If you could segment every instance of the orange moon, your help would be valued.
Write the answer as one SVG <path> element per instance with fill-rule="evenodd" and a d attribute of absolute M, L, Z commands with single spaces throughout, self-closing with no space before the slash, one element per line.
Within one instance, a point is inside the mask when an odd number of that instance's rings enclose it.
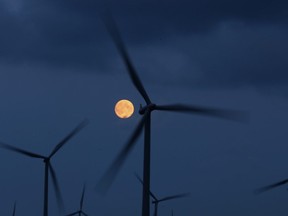
<path fill-rule="evenodd" d="M 118 101 L 115 106 L 115 109 L 114 110 L 116 115 L 120 118 L 127 118 L 131 117 L 131 116 L 134 112 L 134 108 L 133 103 L 128 100 L 125 99 Z"/>

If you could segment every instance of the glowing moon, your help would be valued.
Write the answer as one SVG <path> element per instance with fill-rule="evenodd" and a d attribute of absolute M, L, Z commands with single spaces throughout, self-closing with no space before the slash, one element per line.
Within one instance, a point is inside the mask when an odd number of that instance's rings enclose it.
<path fill-rule="evenodd" d="M 115 110 L 114 108 L 116 115 L 120 118 L 129 118 L 134 112 L 134 108 L 133 103 L 128 100 L 123 99 L 123 100 L 118 101 L 115 106 Z"/>

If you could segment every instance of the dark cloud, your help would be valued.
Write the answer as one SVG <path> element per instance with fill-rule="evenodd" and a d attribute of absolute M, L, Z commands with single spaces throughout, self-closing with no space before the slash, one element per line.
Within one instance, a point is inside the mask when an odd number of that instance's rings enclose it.
<path fill-rule="evenodd" d="M 160 43 L 138 46 L 136 46 L 130 49 L 133 59 L 143 78 L 155 84 L 166 84 L 187 85 L 193 88 L 206 87 L 228 87 L 255 86 L 262 89 L 270 86 L 274 87 L 286 84 L 288 79 L 287 74 L 288 67 L 286 57 L 288 54 L 288 44 L 286 39 L 288 32 L 282 25 L 250 25 L 240 22 L 223 22 L 218 28 L 206 35 L 198 34 L 187 36 L 170 37 Z"/>
<path fill-rule="evenodd" d="M 287 13 L 288 3 L 284 1 L 229 1 L 225 0 L 219 1 L 191 1 L 187 0 L 181 1 L 162 1 L 148 1 L 139 2 L 135 5 L 130 2 L 124 3 L 112 3 L 114 10 L 112 11 L 125 21 L 125 23 L 130 23 L 135 28 L 142 33 L 145 33 L 141 29 L 146 29 L 146 33 L 148 37 L 156 33 L 161 34 L 157 37 L 164 37 L 168 34 L 187 34 L 195 32 L 206 32 L 217 26 L 219 22 L 228 21 L 240 21 L 262 23 L 278 23 L 287 22 Z"/>
<path fill-rule="evenodd" d="M 237 83 L 244 83 L 271 82 L 271 76 L 273 70 L 273 81 L 286 80 L 285 72 L 288 67 L 284 57 L 287 53 L 287 16 L 288 3 L 284 1 L 211 1 L 151 1 L 111 1 L 106 2 L 94 1 L 34 1 L 1 1 L 0 42 L 1 47 L 0 56 L 2 62 L 14 64 L 40 64 L 52 67 L 64 67 L 84 71 L 112 71 L 121 60 L 115 62 L 118 54 L 100 19 L 100 14 L 108 7 L 118 23 L 129 50 L 136 50 L 131 54 L 137 63 L 138 67 L 150 70 L 143 75 L 144 79 L 154 70 L 163 71 L 163 66 L 172 77 L 177 77 L 176 81 L 195 83 L 217 82 L 221 84 Z"/>

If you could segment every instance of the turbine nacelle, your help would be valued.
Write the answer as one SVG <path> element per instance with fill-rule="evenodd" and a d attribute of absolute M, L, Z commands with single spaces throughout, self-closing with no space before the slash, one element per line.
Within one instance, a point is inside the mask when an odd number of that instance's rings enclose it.
<path fill-rule="evenodd" d="M 45 163 L 49 163 L 50 161 L 50 157 L 46 157 L 48 158 L 43 159 L 44 164 Z"/>
<path fill-rule="evenodd" d="M 149 104 L 145 106 L 143 108 L 141 104 L 140 106 L 139 113 L 141 115 L 145 114 L 146 110 L 150 111 L 150 112 L 154 110 L 156 108 L 156 104 L 152 103 Z"/>

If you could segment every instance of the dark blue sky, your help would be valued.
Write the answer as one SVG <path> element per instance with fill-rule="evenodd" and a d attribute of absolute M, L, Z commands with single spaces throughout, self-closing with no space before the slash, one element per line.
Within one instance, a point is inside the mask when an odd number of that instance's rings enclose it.
<path fill-rule="evenodd" d="M 152 159 L 151 188 L 156 195 L 163 196 L 184 192 L 191 192 L 191 197 L 160 204 L 159 215 L 168 215 L 173 208 L 176 215 L 233 216 L 287 216 L 288 193 L 285 186 L 258 196 L 253 193 L 254 189 L 288 177 L 287 153 L 288 149 L 286 124 L 288 120 L 287 76 L 288 66 L 288 2 L 283 0 L 242 1 L 208 0 L 204 1 L 166 0 L 149 1 L 113 0 L 103 2 L 90 0 L 84 1 L 0 0 L 0 140 L 16 146 L 47 155 L 61 139 L 86 117 L 91 123 L 56 154 L 52 162 L 59 179 L 67 212 L 77 210 L 83 183 L 87 182 L 86 212 L 90 215 L 141 215 L 141 186 L 134 176 L 134 172 L 142 173 L 142 157 L 143 141 L 142 136 L 105 198 L 95 194 L 94 186 L 128 138 L 140 118 L 137 112 L 131 119 L 121 120 L 114 115 L 114 105 L 119 99 L 126 98 L 131 99 L 137 109 L 143 100 L 132 84 L 120 57 L 100 18 L 100 14 L 109 7 L 120 29 L 132 59 L 152 100 L 159 104 L 178 102 L 228 108 L 248 110 L 251 116 L 250 124 L 244 124 L 190 115 L 154 112 L 152 118 Z M 17 215 L 42 215 L 44 163 L 40 160 L 28 158 L 0 149 L 0 215 L 12 214 L 13 202 L 17 200 Z M 51 186 L 50 201 L 52 215 L 57 215 L 56 200 Z"/>

